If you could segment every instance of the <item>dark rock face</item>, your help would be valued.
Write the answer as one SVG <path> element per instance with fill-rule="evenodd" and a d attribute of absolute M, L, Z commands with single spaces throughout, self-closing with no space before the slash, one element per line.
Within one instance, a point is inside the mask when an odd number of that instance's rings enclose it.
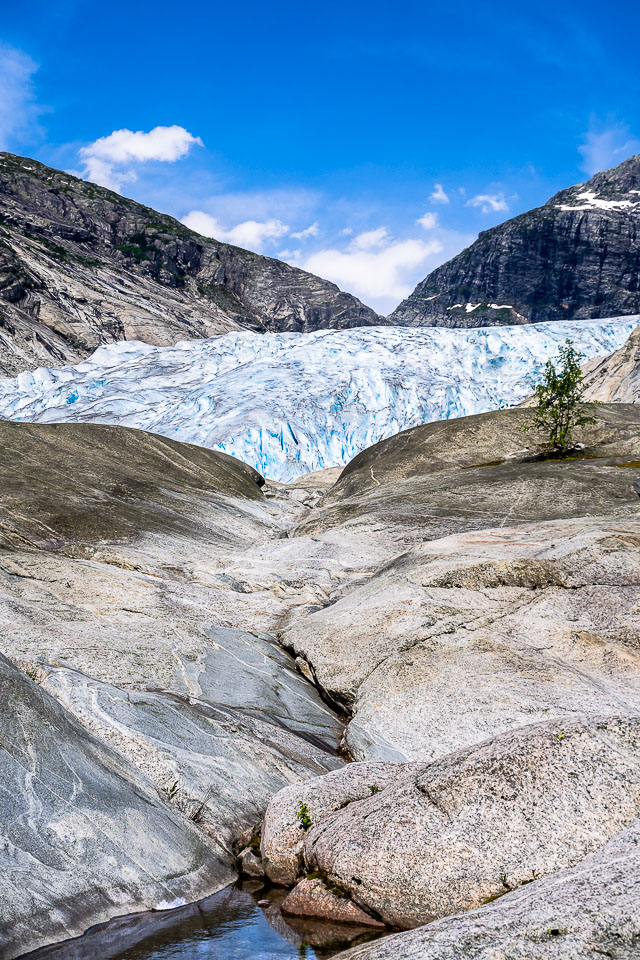
<path fill-rule="evenodd" d="M 389 318 L 393 323 L 417 326 L 469 327 L 630 315 L 640 311 L 640 154 L 611 169 L 597 174 L 587 182 L 557 193 L 547 204 L 481 233 L 475 243 L 424 279 Z"/>
<path fill-rule="evenodd" d="M 27 159 L 0 152 L 0 373 L 12 374 L 39 364 L 56 365 L 85 357 L 101 344 L 124 339 L 139 339 L 152 344 L 172 344 L 179 340 L 206 337 L 236 329 L 306 331 L 377 324 L 383 321 L 375 312 L 332 284 L 285 263 L 199 236 L 176 220 L 101 187 Z"/>

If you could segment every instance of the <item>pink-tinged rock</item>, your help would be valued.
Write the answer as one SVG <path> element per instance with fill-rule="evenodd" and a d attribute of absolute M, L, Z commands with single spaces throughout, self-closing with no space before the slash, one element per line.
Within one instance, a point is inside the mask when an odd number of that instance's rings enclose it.
<path fill-rule="evenodd" d="M 306 878 L 299 882 L 283 901 L 281 908 L 283 913 L 294 916 L 310 917 L 361 926 L 384 927 L 384 924 L 370 916 L 352 902 L 348 897 L 338 895 L 331 890 L 318 878 Z"/>

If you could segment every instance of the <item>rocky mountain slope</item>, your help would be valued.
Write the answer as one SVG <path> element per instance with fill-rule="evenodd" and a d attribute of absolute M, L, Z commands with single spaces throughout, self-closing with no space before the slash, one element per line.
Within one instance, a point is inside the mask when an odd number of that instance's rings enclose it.
<path fill-rule="evenodd" d="M 390 316 L 391 323 L 464 327 L 563 320 L 575 320 L 640 313 L 640 155 L 627 160 L 615 168 L 597 174 L 586 182 L 559 192 L 544 205 L 481 233 L 470 247 L 432 272 Z"/>
<path fill-rule="evenodd" d="M 402 934 L 415 957 L 431 957 L 439 936 L 464 955 L 466 939 L 499 928 L 528 957 L 529 936 L 548 918 L 545 959 L 566 957 L 565 946 L 598 935 L 619 945 L 618 960 L 634 956 L 628 894 L 640 869 L 632 850 L 640 807 L 640 661 L 637 611 L 640 529 L 637 493 L 640 407 L 611 403 L 600 408 L 577 460 L 549 461 L 540 456 L 538 436 L 519 432 L 526 410 L 503 411 L 417 427 L 365 451 L 341 474 L 306 476 L 290 487 L 262 485 L 254 471 L 221 454 L 117 426 L 1 423 L 0 615 L 8 664 L 1 667 L 16 694 L 4 704 L 3 777 L 21 789 L 0 794 L 0 822 L 12 822 L 11 845 L 0 848 L 0 926 L 11 934 L 0 955 L 8 960 L 39 944 L 73 935 L 100 919 L 157 904 L 157 887 L 135 879 L 119 884 L 124 852 L 112 849 L 120 827 L 112 798 L 131 812 L 125 849 L 160 882 L 169 881 L 149 842 L 156 829 L 175 847 L 175 861 L 164 859 L 173 898 L 199 896 L 227 882 L 239 863 L 304 883 L 285 912 L 345 911 L 362 923 L 414 926 L 442 916 L 433 932 Z M 112 848 L 87 841 L 86 815 L 108 831 Z M 23 897 L 26 857 L 47 883 Z M 250 837 L 267 807 L 260 863 Z M 395 956 L 383 939 L 361 956 Z M 523 895 L 536 911 L 519 932 Z M 300 802 L 308 805 L 308 830 L 298 819 Z M 41 784 L 58 783 L 55 803 Z M 204 871 L 194 880 L 192 849 Z M 602 859 L 611 848 L 620 851 L 615 863 Z"/>
<path fill-rule="evenodd" d="M 32 160 L 0 152 L 0 374 L 10 374 L 39 365 L 50 366 L 81 359 L 101 344 L 131 338 L 154 344 L 172 344 L 180 340 L 206 337 L 233 329 L 274 330 L 313 330 L 327 327 L 340 328 L 384 322 L 375 312 L 333 284 L 279 261 L 201 237 L 172 218 L 98 186 Z"/>
<path fill-rule="evenodd" d="M 591 360 L 585 367 L 585 395 L 587 399 L 604 402 L 640 403 L 640 331 L 634 330 L 624 345 L 610 355 L 599 360 Z"/>
<path fill-rule="evenodd" d="M 586 357 L 599 357 L 622 345 L 640 318 L 536 325 L 472 330 L 380 328 L 264 336 L 242 333 L 157 349 L 141 343 L 120 343 L 101 348 L 89 359 L 76 366 L 24 372 L 15 379 L 0 381 L 0 417 L 40 422 L 79 421 L 122 423 L 227 452 L 252 465 L 267 478 L 288 482 L 307 471 L 345 464 L 363 449 L 385 437 L 416 424 L 480 412 L 518 403 L 530 394 L 548 359 L 554 358 L 568 336 Z"/>

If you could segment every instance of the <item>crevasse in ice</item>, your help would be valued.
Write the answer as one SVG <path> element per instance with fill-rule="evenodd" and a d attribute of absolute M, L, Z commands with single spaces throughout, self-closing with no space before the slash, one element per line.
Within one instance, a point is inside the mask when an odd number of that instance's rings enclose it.
<path fill-rule="evenodd" d="M 155 347 L 132 340 L 101 347 L 88 359 L 75 365 L 56 369 L 40 368 L 0 382 L 0 418 L 43 422 L 84 421 L 120 424 L 156 432 L 175 439 L 218 449 L 246 461 L 268 478 L 287 482 L 306 472 L 347 463 L 356 453 L 379 440 L 416 424 L 515 405 L 530 393 L 547 359 L 554 357 L 568 336 L 587 359 L 606 354 L 620 347 L 640 320 L 640 316 L 603 320 L 464 329 L 387 327 L 280 334 L 232 333 L 202 341 L 186 341 L 171 347 Z"/>

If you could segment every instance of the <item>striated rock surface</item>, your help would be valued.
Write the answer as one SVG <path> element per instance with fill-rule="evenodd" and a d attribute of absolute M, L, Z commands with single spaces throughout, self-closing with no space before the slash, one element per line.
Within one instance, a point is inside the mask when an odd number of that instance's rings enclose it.
<path fill-rule="evenodd" d="M 636 820 L 631 826 L 574 867 L 524 886 L 477 910 L 443 919 L 409 932 L 393 935 L 372 944 L 350 949 L 339 955 L 339 960 L 450 960 L 503 960 L 590 960 L 594 957 L 604 956 L 620 960 L 635 960 L 640 942 L 640 822 Z"/>
<path fill-rule="evenodd" d="M 0 373 L 7 375 L 39 365 L 53 366 L 84 358 L 101 344 L 132 339 L 158 345 L 211 336 L 235 329 L 272 330 L 309 330 L 383 323 L 375 312 L 332 284 L 285 263 L 199 236 L 176 220 L 101 187 L 26 158 L 0 152 Z"/>
<path fill-rule="evenodd" d="M 640 313 L 640 156 L 634 156 L 611 170 L 600 172 L 586 182 L 559 192 L 545 204 L 482 233 L 470 247 L 432 272 L 390 316 L 392 324 L 463 327 L 580 319 Z"/>
<path fill-rule="evenodd" d="M 629 824 L 638 811 L 640 518 L 633 466 L 640 456 L 639 406 L 614 404 L 602 406 L 575 460 L 541 460 L 537 436 L 519 431 L 527 411 L 512 410 L 414 428 L 360 455 L 331 488 L 335 474 L 306 477 L 291 487 L 262 482 L 254 471 L 225 456 L 131 430 L 106 426 L 0 424 L 4 455 L 0 467 L 0 612 L 6 653 L 86 731 L 154 790 L 156 797 L 223 862 L 254 838 L 257 821 L 268 806 L 261 847 L 267 871 L 291 884 L 312 869 L 365 912 L 405 926 L 475 905 L 529 879 L 579 863 Z M 340 740 L 349 755 L 364 762 L 341 767 L 336 752 Z M 326 702 L 338 703 L 349 720 L 345 728 Z M 0 886 L 12 883 L 11 870 L 0 875 Z"/>
<path fill-rule="evenodd" d="M 588 400 L 604 402 L 640 403 L 640 331 L 636 330 L 629 337 L 627 341 L 622 347 L 603 359 L 590 361 L 585 367 L 585 395 Z"/>
<path fill-rule="evenodd" d="M 0 926 L 11 925 L 12 939 L 1 960 L 8 960 L 40 944 L 79 934 L 91 924 L 165 900 L 201 898 L 235 877 L 231 848 L 237 834 L 258 822 L 271 796 L 284 786 L 342 765 L 336 754 L 344 726 L 269 634 L 240 631 L 227 616 L 243 595 L 239 581 L 223 571 L 232 558 L 272 537 L 279 543 L 284 523 L 282 508 L 265 500 L 256 471 L 226 456 L 137 431 L 94 425 L 27 425 L 0 423 L 0 616 L 4 652 L 25 672 L 12 672 L 68 724 L 50 734 L 58 742 L 60 777 L 66 777 L 69 792 L 76 789 L 72 737 L 102 746 L 95 763 L 120 764 L 138 793 L 149 794 L 173 825 L 165 845 L 161 816 L 129 811 L 127 795 L 116 797 L 105 772 L 88 770 L 103 827 L 108 810 L 110 836 L 122 838 L 125 850 L 144 849 L 147 859 L 138 862 L 158 880 L 147 886 L 120 860 L 93 863 L 95 848 L 79 834 L 49 831 L 46 806 L 35 816 L 39 798 L 25 793 L 14 811 L 12 791 L 0 798 L 0 822 L 12 821 L 11 842 L 0 855 Z M 67 868 L 49 883 L 44 872 L 31 894 L 28 866 L 12 854 L 12 844 L 54 869 L 60 841 L 84 885 L 76 887 Z M 11 696 L 2 680 L 0 739 L 25 723 L 20 698 Z M 203 852 L 210 850 L 215 869 L 201 876 Z M 151 898 L 166 874 L 172 894 Z M 110 876 L 123 868 L 120 887 Z M 27 764 L 25 778 L 40 775 Z M 69 907 L 57 909 L 63 895 Z"/>
<path fill-rule="evenodd" d="M 0 818 L 4 840 L 0 846 L 0 881 L 1 915 L 0 958 L 6 960 L 47 943 L 82 933 L 90 925 L 133 910 L 148 909 L 207 895 L 229 883 L 234 876 L 229 858 L 191 823 L 167 803 L 149 781 L 107 745 L 91 735 L 50 696 L 0 655 L 0 776 L 3 787 L 0 793 Z"/>

